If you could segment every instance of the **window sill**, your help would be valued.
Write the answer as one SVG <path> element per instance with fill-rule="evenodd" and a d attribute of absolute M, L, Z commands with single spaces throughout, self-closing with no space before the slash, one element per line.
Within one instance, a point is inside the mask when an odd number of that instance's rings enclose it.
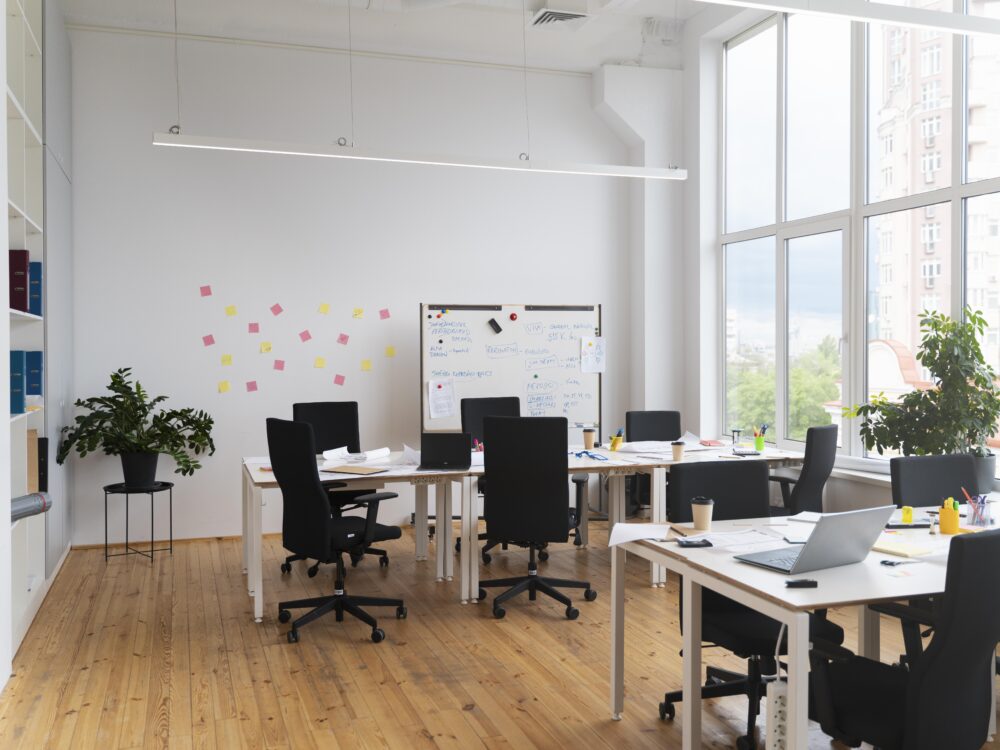
<path fill-rule="evenodd" d="M 854 481 L 881 487 L 891 487 L 891 479 L 890 474 L 844 468 L 835 468 L 831 473 L 831 478 Z"/>

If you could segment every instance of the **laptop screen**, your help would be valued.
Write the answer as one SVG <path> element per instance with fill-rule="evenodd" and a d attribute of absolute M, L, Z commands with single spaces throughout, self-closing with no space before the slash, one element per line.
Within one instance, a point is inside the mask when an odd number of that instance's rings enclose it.
<path fill-rule="evenodd" d="M 471 435 L 467 433 L 423 433 L 421 440 L 421 466 L 425 467 L 445 469 L 468 469 L 471 464 Z"/>

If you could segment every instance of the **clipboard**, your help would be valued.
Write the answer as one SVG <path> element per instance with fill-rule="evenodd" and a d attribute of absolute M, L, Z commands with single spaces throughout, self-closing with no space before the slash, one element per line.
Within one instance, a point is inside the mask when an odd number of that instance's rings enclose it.
<path fill-rule="evenodd" d="M 335 473 L 359 475 L 365 476 L 387 472 L 389 469 L 385 467 L 377 467 L 349 465 L 346 464 L 327 469 L 320 469 L 321 473 Z"/>

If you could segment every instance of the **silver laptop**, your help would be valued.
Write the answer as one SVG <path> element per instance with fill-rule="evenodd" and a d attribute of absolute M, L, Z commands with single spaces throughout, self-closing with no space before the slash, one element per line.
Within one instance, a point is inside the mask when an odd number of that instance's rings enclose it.
<path fill-rule="evenodd" d="M 894 506 L 881 507 L 837 513 L 824 514 L 816 524 L 806 544 L 779 548 L 755 553 L 734 556 L 740 561 L 788 574 L 796 574 L 855 563 L 864 560 L 895 510 Z"/>

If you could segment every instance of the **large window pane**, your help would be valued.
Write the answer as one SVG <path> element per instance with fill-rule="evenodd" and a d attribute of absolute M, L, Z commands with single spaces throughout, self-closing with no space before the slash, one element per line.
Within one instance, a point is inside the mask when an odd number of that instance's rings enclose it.
<path fill-rule="evenodd" d="M 790 239 L 787 243 L 788 317 L 788 357 L 787 436 L 794 440 L 805 440 L 808 427 L 840 422 L 843 368 L 840 347 L 843 328 L 842 303 L 843 232 L 837 231 Z"/>
<path fill-rule="evenodd" d="M 894 27 L 870 24 L 868 34 L 868 201 L 873 202 L 914 194 L 949 186 L 952 160 L 951 108 L 952 104 L 952 34 L 935 30 Z M 909 0 L 898 4 L 937 10 L 951 10 L 951 0 Z"/>
<path fill-rule="evenodd" d="M 776 221 L 776 161 L 777 33 L 775 25 L 771 24 L 748 37 L 726 44 L 725 140 L 726 150 L 725 177 L 725 227 L 728 232 L 772 224 Z"/>
<path fill-rule="evenodd" d="M 982 311 L 988 326 L 985 338 L 981 343 L 987 362 L 1000 372 L 1000 194 L 991 194 L 966 200 L 966 303 L 975 309 Z"/>
<path fill-rule="evenodd" d="M 968 106 L 967 117 L 968 151 L 967 178 L 971 181 L 1000 176 L 1000 38 L 984 34 L 968 37 Z M 1000 3 L 995 0 L 969 0 L 969 13 L 1000 19 Z"/>
<path fill-rule="evenodd" d="M 896 399 L 908 391 L 930 386 L 930 376 L 915 358 L 921 340 L 919 318 L 923 310 L 951 313 L 950 206 L 945 203 L 872 217 L 868 220 L 866 233 L 868 290 L 867 319 L 867 387 L 869 395 L 884 393 L 889 399 Z"/>
<path fill-rule="evenodd" d="M 774 424 L 776 387 L 775 368 L 775 238 L 770 237 L 730 244 L 725 247 L 726 321 L 726 431 L 735 428 L 746 430 L 763 423 Z"/>
<path fill-rule="evenodd" d="M 849 203 L 850 175 L 850 73 L 851 25 L 849 21 L 810 15 L 791 15 L 787 24 L 787 144 L 786 148 L 787 200 L 786 218 L 795 219 L 846 209 Z"/>

